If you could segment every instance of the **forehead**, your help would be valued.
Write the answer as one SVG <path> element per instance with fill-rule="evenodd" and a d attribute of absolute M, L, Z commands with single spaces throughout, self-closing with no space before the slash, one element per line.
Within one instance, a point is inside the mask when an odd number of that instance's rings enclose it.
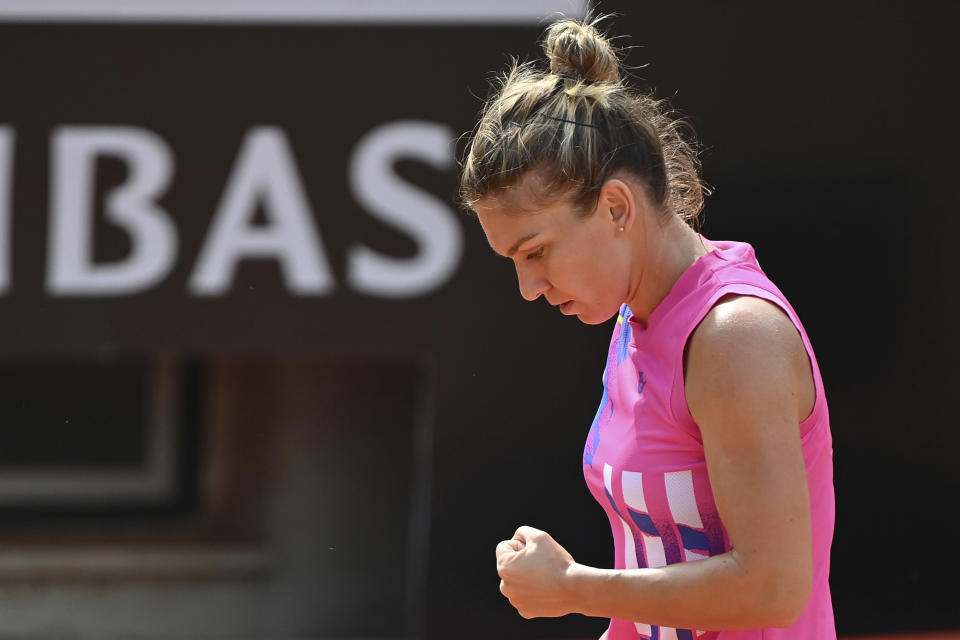
<path fill-rule="evenodd" d="M 510 249 L 516 247 L 518 242 L 531 240 L 535 237 L 552 237 L 561 233 L 565 224 L 573 220 L 569 205 L 563 202 L 555 202 L 536 209 L 520 208 L 508 200 L 487 198 L 476 203 L 474 210 L 492 249 L 498 254 L 507 255 Z"/>

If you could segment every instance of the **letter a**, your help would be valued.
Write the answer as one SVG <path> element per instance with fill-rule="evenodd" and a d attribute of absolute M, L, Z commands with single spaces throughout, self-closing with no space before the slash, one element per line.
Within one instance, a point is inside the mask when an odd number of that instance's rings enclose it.
<path fill-rule="evenodd" d="M 238 263 L 243 259 L 270 257 L 279 260 L 288 289 L 295 293 L 307 295 L 322 295 L 334 289 L 335 282 L 313 223 L 312 215 L 285 135 L 281 129 L 274 127 L 260 127 L 250 131 L 244 139 L 238 159 L 215 215 L 209 237 L 205 243 L 189 283 L 190 292 L 200 296 L 221 295 L 228 291 Z M 254 226 L 253 221 L 260 200 L 269 223 L 265 226 Z"/>

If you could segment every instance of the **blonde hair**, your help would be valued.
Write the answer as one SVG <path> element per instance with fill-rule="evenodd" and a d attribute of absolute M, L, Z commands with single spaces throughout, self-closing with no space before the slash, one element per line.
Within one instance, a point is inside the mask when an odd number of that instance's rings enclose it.
<path fill-rule="evenodd" d="M 594 210 L 601 186 L 615 174 L 626 172 L 645 185 L 654 204 L 693 224 L 702 209 L 706 188 L 699 176 L 700 165 L 692 132 L 683 121 L 676 118 L 666 102 L 632 88 L 622 81 L 620 61 L 609 40 L 596 29 L 596 22 L 559 21 L 550 26 L 542 43 L 549 62 L 549 72 L 532 63 L 513 62 L 509 70 L 497 79 L 492 96 L 487 100 L 461 163 L 460 201 L 470 209 L 481 199 L 500 195 L 529 176 L 535 177 L 536 196 L 541 202 L 568 195 L 585 216 Z"/>

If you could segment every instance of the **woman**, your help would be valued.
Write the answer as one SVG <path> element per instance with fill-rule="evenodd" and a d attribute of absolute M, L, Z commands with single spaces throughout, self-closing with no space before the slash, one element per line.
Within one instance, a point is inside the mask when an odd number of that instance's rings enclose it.
<path fill-rule="evenodd" d="M 822 382 L 809 340 L 792 307 L 760 269 L 749 244 L 708 241 L 690 228 L 704 203 L 696 153 L 659 101 L 625 86 L 614 50 L 592 25 L 563 20 L 549 28 L 544 44 L 550 71 L 515 64 L 486 105 L 462 164 L 461 199 L 475 212 L 494 251 L 514 261 L 523 298 L 531 301 L 543 296 L 563 313 L 595 325 L 618 315 L 608 355 L 601 406 L 587 439 L 582 466 L 588 486 L 610 518 L 615 544 L 615 570 L 582 566 L 546 533 L 523 525 L 495 550 L 502 592 L 524 618 L 574 613 L 611 618 L 605 639 L 835 639 L 828 575 L 834 512 L 831 435 Z"/>

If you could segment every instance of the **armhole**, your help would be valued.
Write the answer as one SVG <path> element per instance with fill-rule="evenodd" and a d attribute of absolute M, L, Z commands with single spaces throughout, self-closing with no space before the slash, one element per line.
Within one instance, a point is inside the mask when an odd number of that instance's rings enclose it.
<path fill-rule="evenodd" d="M 683 338 L 683 344 L 675 370 L 678 378 L 673 387 L 677 395 L 671 401 L 671 408 L 676 422 L 702 442 L 699 428 L 689 410 L 685 390 L 685 362 L 688 343 L 693 333 L 709 312 L 724 298 L 732 295 L 756 297 L 775 304 L 790 320 L 800 337 L 806 353 L 813 378 L 815 394 L 813 406 L 809 414 L 799 425 L 801 439 L 805 436 L 816 424 L 825 407 L 825 397 L 821 375 L 810 341 L 796 313 L 788 303 L 772 292 L 749 283 L 736 283 L 723 286 L 713 293 L 709 300 L 695 317 L 687 333 Z"/>

